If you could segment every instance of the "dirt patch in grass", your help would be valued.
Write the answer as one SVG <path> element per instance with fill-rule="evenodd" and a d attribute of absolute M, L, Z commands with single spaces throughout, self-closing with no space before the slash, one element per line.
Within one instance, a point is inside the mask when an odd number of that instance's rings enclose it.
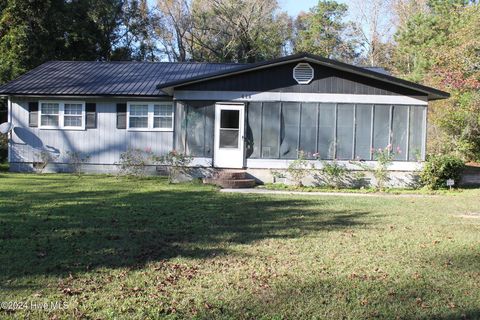
<path fill-rule="evenodd" d="M 458 217 L 463 218 L 480 219 L 480 212 L 471 212 L 469 213 L 468 213 L 456 215 Z"/>

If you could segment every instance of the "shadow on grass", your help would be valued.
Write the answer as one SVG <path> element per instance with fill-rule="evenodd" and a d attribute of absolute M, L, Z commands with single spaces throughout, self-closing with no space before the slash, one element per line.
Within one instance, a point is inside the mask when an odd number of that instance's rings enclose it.
<path fill-rule="evenodd" d="M 9 183 L 13 186 L 0 189 L 0 251 L 0 277 L 2 281 L 29 275 L 59 275 L 102 267 L 142 267 L 146 262 L 177 257 L 204 258 L 214 255 L 228 254 L 231 245 L 246 244 L 269 238 L 288 238 L 304 236 L 314 232 L 366 226 L 365 217 L 369 212 L 325 210 L 323 200 L 274 197 L 229 195 L 216 192 L 209 187 L 188 185 L 169 186 L 160 180 L 131 181 L 106 178 L 63 176 L 11 175 Z"/>
<path fill-rule="evenodd" d="M 331 278 L 326 274 L 313 280 L 308 280 L 300 276 L 294 280 L 290 279 L 284 281 L 268 283 L 268 277 L 263 278 L 263 283 L 258 280 L 253 287 L 254 294 L 238 296 L 230 300 L 218 300 L 207 309 L 201 309 L 200 313 L 196 315 L 196 319 L 354 319 L 437 319 L 441 320 L 466 319 L 480 319 L 480 308 L 465 306 L 465 297 L 461 294 L 456 293 L 444 288 L 442 283 L 435 281 L 435 277 L 415 280 L 409 277 L 385 277 L 381 274 L 373 274 Z M 190 317 L 188 313 L 181 316 Z"/>

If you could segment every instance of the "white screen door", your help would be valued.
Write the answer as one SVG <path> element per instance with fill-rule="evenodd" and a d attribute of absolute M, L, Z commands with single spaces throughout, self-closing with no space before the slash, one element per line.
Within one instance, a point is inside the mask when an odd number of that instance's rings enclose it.
<path fill-rule="evenodd" d="M 214 166 L 222 168 L 242 168 L 244 163 L 244 104 L 216 104 L 215 119 L 215 135 Z"/>

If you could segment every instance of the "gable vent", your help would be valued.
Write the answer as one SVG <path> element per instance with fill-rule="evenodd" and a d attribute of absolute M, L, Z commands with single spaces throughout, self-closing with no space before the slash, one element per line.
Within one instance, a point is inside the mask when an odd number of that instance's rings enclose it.
<path fill-rule="evenodd" d="M 300 84 L 308 84 L 313 80 L 314 74 L 314 69 L 307 63 L 299 63 L 294 67 L 293 72 L 293 78 Z"/>

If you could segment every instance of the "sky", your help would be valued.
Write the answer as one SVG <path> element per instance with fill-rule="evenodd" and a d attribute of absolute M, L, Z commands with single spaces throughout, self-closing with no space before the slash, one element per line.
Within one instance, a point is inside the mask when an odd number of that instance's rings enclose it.
<path fill-rule="evenodd" d="M 318 3 L 318 0 L 278 0 L 280 6 L 283 10 L 287 11 L 290 16 L 295 16 L 301 11 L 307 11 Z M 348 4 L 349 0 L 336 0 L 339 2 Z"/>

